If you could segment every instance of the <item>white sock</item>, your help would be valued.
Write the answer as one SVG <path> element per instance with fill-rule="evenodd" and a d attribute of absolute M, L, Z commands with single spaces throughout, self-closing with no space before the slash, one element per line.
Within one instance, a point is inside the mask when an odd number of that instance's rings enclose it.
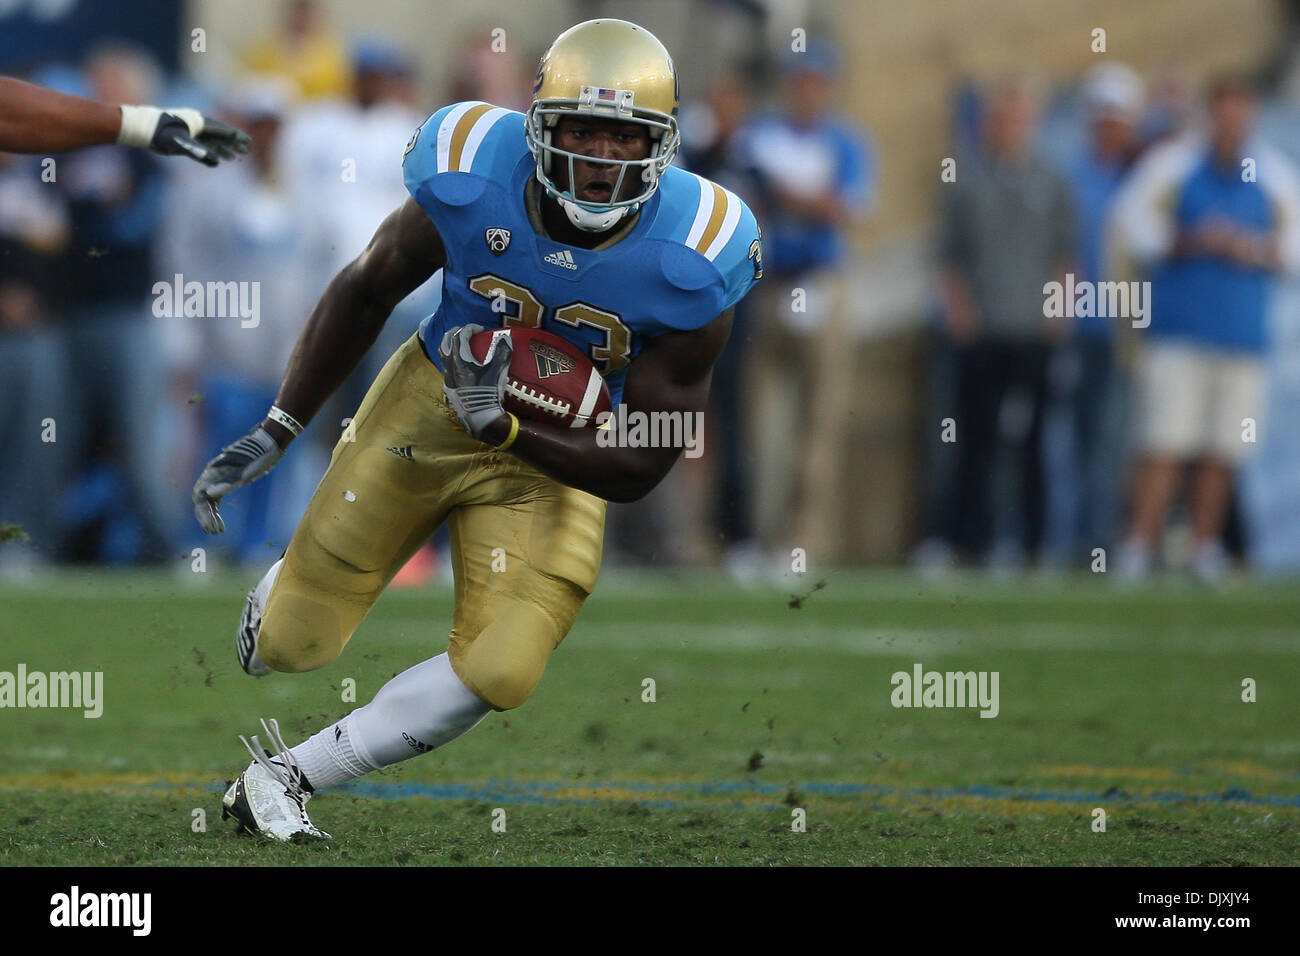
<path fill-rule="evenodd" d="M 481 721 L 493 709 L 465 686 L 453 672 L 446 652 L 400 673 L 382 687 L 372 701 L 290 750 L 313 789 L 332 786 L 434 749 L 460 736 Z"/>

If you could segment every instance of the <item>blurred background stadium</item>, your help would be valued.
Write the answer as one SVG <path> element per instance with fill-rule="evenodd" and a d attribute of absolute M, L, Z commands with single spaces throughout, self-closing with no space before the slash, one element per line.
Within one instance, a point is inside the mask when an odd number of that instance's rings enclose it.
<path fill-rule="evenodd" d="M 1127 534 L 1138 413 L 1124 337 L 1104 329 L 1022 330 L 1027 368 L 975 371 L 999 401 L 985 413 L 996 426 L 973 462 L 942 440 L 942 420 L 959 414 L 963 341 L 955 340 L 943 275 L 958 263 L 944 160 L 979 161 L 998 122 L 1013 140 L 1019 123 L 1069 207 L 1068 263 L 1095 258 L 1108 201 L 1146 150 L 1204 122 L 1206 83 L 1225 74 L 1245 76 L 1259 90 L 1258 135 L 1300 162 L 1300 4 L 1275 0 L 1070 0 L 889 3 L 861 0 L 482 0 L 472 3 L 322 0 L 11 0 L 0 4 L 0 72 L 111 101 L 183 103 L 215 111 L 256 135 L 254 156 L 215 171 L 110 146 L 58 158 L 53 184 L 42 179 L 43 157 L 0 157 L 0 517 L 0 572 L 21 579 L 52 563 L 169 564 L 186 573 L 199 545 L 212 563 L 262 568 L 282 550 L 348 416 L 381 363 L 438 301 L 437 277 L 399 308 L 374 352 L 273 476 L 228 501 L 229 534 L 204 541 L 189 512 L 189 489 L 203 462 L 264 414 L 295 338 L 320 292 L 404 196 L 399 164 L 407 137 L 438 106 L 469 98 L 525 109 L 536 59 L 560 29 L 597 15 L 634 19 L 660 36 L 680 66 L 685 164 L 722 181 L 752 202 L 765 228 L 768 277 L 743 310 L 715 385 L 702 458 L 683 461 L 647 501 L 613 509 L 607 546 L 610 563 L 719 567 L 741 581 L 770 579 L 801 546 L 811 566 L 913 563 L 928 573 L 964 562 L 1006 573 L 1087 566 L 1097 546 L 1115 552 Z M 1300 572 L 1300 285 L 1278 274 L 1266 353 L 1267 415 L 1237 481 L 1220 539 L 1238 567 L 1274 574 Z M 160 317 L 154 286 L 184 280 L 260 283 L 260 319 Z M 1194 561 L 1188 505 L 1174 502 L 1162 541 L 1170 567 Z M 1106 174 L 1087 162 L 1104 126 L 1121 140 Z M 432 547 L 403 580 L 446 574 Z M 1205 561 L 1201 576 L 1216 580 L 1223 565 Z"/>

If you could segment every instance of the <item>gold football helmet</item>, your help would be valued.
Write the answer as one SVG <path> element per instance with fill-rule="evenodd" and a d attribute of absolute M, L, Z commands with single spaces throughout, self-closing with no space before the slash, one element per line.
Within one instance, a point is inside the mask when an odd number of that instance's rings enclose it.
<path fill-rule="evenodd" d="M 588 231 L 603 232 L 637 209 L 656 191 L 659 178 L 674 159 L 681 141 L 677 121 L 679 90 L 673 61 L 662 43 L 644 28 L 620 19 L 598 19 L 581 23 L 560 34 L 540 60 L 525 126 L 526 139 L 537 164 L 536 175 L 546 192 L 557 200 L 575 226 Z M 574 181 L 573 160 L 590 158 L 552 146 L 552 133 L 561 116 L 576 114 L 597 118 L 639 123 L 648 127 L 651 140 L 650 156 L 639 160 L 598 160 L 604 164 L 621 166 L 609 203 L 599 204 L 578 201 L 551 178 L 554 156 L 567 161 L 570 187 Z M 644 188 L 634 197 L 617 201 L 629 167 L 638 167 Z"/>

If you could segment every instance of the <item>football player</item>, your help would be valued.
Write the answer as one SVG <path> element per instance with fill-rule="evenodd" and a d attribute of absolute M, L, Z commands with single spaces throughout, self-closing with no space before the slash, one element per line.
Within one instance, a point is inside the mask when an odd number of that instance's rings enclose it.
<path fill-rule="evenodd" d="M 334 279 L 310 317 L 267 419 L 208 463 L 193 491 L 196 517 L 207 532 L 221 532 L 220 498 L 266 472 L 366 352 L 395 304 L 442 267 L 443 302 L 378 374 L 354 418 L 355 434 L 342 438 L 287 550 L 248 596 L 236 644 L 241 665 L 252 675 L 311 670 L 335 660 L 396 571 L 440 524 L 449 525 L 455 578 L 455 612 L 448 650 L 392 678 L 370 702 L 290 750 L 274 722 L 262 722 L 276 756 L 245 740 L 254 760 L 227 791 L 222 805 L 247 830 L 277 839 L 328 836 L 311 823 L 304 807 L 313 792 L 433 749 L 468 731 L 489 713 L 523 705 L 597 580 L 607 501 L 638 500 L 666 475 L 681 449 L 601 447 L 595 430 L 522 422 L 501 407 L 510 354 L 506 339 L 484 363 L 473 359 L 467 340 L 482 328 L 512 325 L 546 329 L 584 349 L 603 373 L 614 401 L 632 410 L 698 413 L 706 406 L 711 368 L 728 340 L 734 307 L 761 274 L 760 235 L 754 217 L 737 195 L 671 165 L 679 147 L 677 75 L 668 52 L 651 33 L 626 21 L 603 19 L 582 23 L 559 35 L 539 64 L 532 104 L 526 115 L 480 102 L 457 103 L 433 114 L 410 140 L 403 163 L 410 198 L 381 225 L 366 250 Z M 494 549 L 504 549 L 506 570 L 492 571 Z"/>
<path fill-rule="evenodd" d="M 149 149 L 164 155 L 185 155 L 208 166 L 216 166 L 220 160 L 232 160 L 237 153 L 247 153 L 251 140 L 246 133 L 189 108 L 167 109 L 137 105 L 113 105 L 61 93 L 9 77 L 0 77 L 0 151 L 20 153 L 59 152 L 90 146 L 118 143 Z"/>

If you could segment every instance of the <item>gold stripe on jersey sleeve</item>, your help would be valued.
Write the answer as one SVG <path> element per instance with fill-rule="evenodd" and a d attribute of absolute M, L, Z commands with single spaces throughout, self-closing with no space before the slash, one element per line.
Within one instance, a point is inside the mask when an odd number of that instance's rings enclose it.
<path fill-rule="evenodd" d="M 462 154 L 469 135 L 475 124 L 482 116 L 493 108 L 491 104 L 484 103 L 468 109 L 461 117 L 454 128 L 452 133 L 448 157 L 448 170 L 462 171 L 461 166 Z"/>
<path fill-rule="evenodd" d="M 724 190 L 716 184 L 710 184 L 714 190 L 713 204 L 709 220 L 700 239 L 693 248 L 702 254 L 707 250 L 720 231 L 727 213 L 729 200 Z"/>

